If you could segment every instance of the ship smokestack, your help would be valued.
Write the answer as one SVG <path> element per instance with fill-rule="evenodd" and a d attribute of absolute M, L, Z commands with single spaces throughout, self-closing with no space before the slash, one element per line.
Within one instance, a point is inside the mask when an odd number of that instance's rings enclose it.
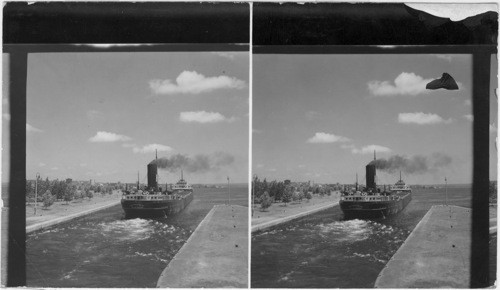
<path fill-rule="evenodd" d="M 152 189 L 156 190 L 158 189 L 157 186 L 158 186 L 157 181 L 157 166 L 156 162 L 152 162 L 147 165 L 148 179 L 148 188 L 152 188 Z"/>
<path fill-rule="evenodd" d="M 366 165 L 366 185 L 367 189 L 371 189 L 375 191 L 376 191 L 376 181 L 375 183 L 376 168 L 375 164 L 369 163 L 371 164 Z"/>

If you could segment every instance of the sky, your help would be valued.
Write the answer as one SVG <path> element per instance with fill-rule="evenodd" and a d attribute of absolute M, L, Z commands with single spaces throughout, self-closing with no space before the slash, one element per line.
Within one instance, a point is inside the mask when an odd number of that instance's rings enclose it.
<path fill-rule="evenodd" d="M 441 184 L 447 178 L 448 183 L 470 183 L 472 179 L 472 59 L 469 55 L 325 55 L 256 54 L 253 58 L 253 174 L 268 180 L 312 181 L 319 183 L 354 183 L 358 172 L 360 183 L 365 183 L 365 166 L 374 159 L 374 149 L 378 159 L 388 160 L 390 164 L 404 164 L 404 166 L 391 166 L 377 172 L 378 184 L 394 184 L 399 178 L 399 167 L 403 170 L 403 179 L 410 184 Z M 496 55 L 492 60 L 491 110 L 490 151 L 490 179 L 497 180 L 497 155 L 495 147 L 497 116 L 497 102 L 492 89 L 496 87 Z M 449 73 L 458 83 L 459 90 L 426 90 L 425 85 L 432 80 L 440 78 L 443 72 Z"/>
<path fill-rule="evenodd" d="M 136 182 L 138 171 L 142 182 L 146 182 L 146 165 L 155 158 L 155 149 L 159 157 L 178 161 L 174 166 L 159 170 L 159 183 L 174 183 L 180 178 L 180 168 L 184 169 L 184 178 L 190 183 L 226 183 L 228 177 L 234 182 L 248 182 L 249 88 L 249 61 L 248 52 L 139 52 L 127 53 L 110 52 L 106 53 L 50 53 L 28 54 L 26 171 L 27 179 L 34 179 L 37 172 L 44 178 L 55 179 L 93 180 L 100 182 Z M 4 99 L 3 126 L 4 132 L 9 121 L 8 101 Z"/>

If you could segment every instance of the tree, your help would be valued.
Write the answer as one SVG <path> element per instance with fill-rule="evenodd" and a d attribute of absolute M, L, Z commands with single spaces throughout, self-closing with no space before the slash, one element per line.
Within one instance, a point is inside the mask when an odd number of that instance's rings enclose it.
<path fill-rule="evenodd" d="M 261 211 L 264 211 L 272 205 L 272 200 L 267 191 L 261 196 Z"/>
<path fill-rule="evenodd" d="M 284 202 L 286 207 L 288 202 L 290 202 L 292 197 L 292 193 L 291 190 L 287 189 L 286 189 L 283 194 L 282 198 L 282 202 Z"/>
<path fill-rule="evenodd" d="M 310 191 L 308 191 L 305 195 L 306 198 L 308 202 L 309 202 L 309 201 L 312 197 L 312 195 Z"/>
<path fill-rule="evenodd" d="M 85 196 L 89 198 L 90 201 L 93 197 L 93 191 L 87 188 L 85 191 Z"/>
<path fill-rule="evenodd" d="M 46 208 L 50 207 L 54 202 L 55 200 L 55 196 L 53 196 L 50 190 L 48 190 L 43 194 L 42 198 L 43 202 L 43 206 Z"/>
<path fill-rule="evenodd" d="M 64 182 L 66 181 L 62 181 L 54 180 L 51 189 L 52 194 L 55 195 L 56 199 L 65 199 L 65 195 L 68 189 L 68 183 Z"/>
<path fill-rule="evenodd" d="M 34 198 L 34 186 L 33 186 L 31 181 L 26 180 L 26 197 L 30 198 Z"/>
<path fill-rule="evenodd" d="M 305 196 L 304 192 L 302 191 L 298 191 L 298 200 L 301 202 Z"/>
<path fill-rule="evenodd" d="M 68 186 L 64 193 L 64 195 L 63 197 L 67 204 L 69 204 L 70 201 L 73 200 L 74 196 L 75 196 L 76 190 L 74 187 L 70 186 L 69 188 Z"/>
<path fill-rule="evenodd" d="M 299 200 L 299 192 L 297 191 L 293 191 L 292 195 L 292 199 L 294 202 Z"/>

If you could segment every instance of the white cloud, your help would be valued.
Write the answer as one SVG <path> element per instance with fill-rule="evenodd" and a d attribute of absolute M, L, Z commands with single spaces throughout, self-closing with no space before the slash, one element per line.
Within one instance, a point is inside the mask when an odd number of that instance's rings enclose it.
<path fill-rule="evenodd" d="M 373 145 L 368 145 L 361 148 L 362 149 L 352 148 L 351 151 L 354 154 L 373 154 L 375 150 L 378 153 L 387 153 L 393 151 L 389 148 L 384 146 L 371 144 Z"/>
<path fill-rule="evenodd" d="M 43 132 L 43 130 L 37 128 L 29 124 L 26 124 L 26 132 L 31 132 L 36 133 Z"/>
<path fill-rule="evenodd" d="M 85 167 L 88 165 L 85 163 L 80 163 L 80 167 Z"/>
<path fill-rule="evenodd" d="M 131 138 L 127 136 L 109 132 L 101 131 L 100 131 L 96 133 L 96 135 L 90 138 L 89 139 L 90 142 L 112 142 L 123 141 L 127 141 L 131 140 Z"/>
<path fill-rule="evenodd" d="M 147 144 L 149 145 L 145 145 L 142 147 L 134 147 L 133 150 L 134 153 L 153 153 L 157 150 L 159 152 L 168 152 L 173 150 L 174 149 L 169 146 L 168 146 L 160 144 Z"/>
<path fill-rule="evenodd" d="M 263 133 L 263 130 L 253 128 L 252 131 L 252 132 L 256 134 L 260 134 Z"/>
<path fill-rule="evenodd" d="M 399 123 L 407 124 L 414 123 L 412 124 L 425 125 L 443 123 L 447 123 L 447 124 L 452 122 L 452 119 L 450 119 L 446 120 L 439 116 L 439 115 L 428 113 L 430 114 L 422 113 L 424 112 L 420 112 L 416 113 L 401 113 L 398 115 L 398 119 Z"/>
<path fill-rule="evenodd" d="M 44 131 L 31 125 L 27 123 L 26 126 L 26 132 L 29 133 L 40 133 Z M 4 120 L 9 121 L 11 120 L 11 115 L 8 113 L 3 113 L 2 116 Z"/>
<path fill-rule="evenodd" d="M 180 115 L 180 121 L 190 123 L 190 122 L 203 123 L 208 123 L 227 122 L 231 122 L 235 121 L 235 117 L 228 118 L 221 114 L 217 112 L 195 111 L 192 111 L 188 112 L 181 112 Z"/>
<path fill-rule="evenodd" d="M 430 92 L 424 87 L 433 79 L 425 79 L 413 73 L 402 72 L 400 75 L 398 75 L 394 81 L 394 84 L 389 83 L 389 81 L 378 81 L 376 80 L 368 82 L 368 88 L 371 93 L 376 96 L 408 95 L 416 95 Z"/>
<path fill-rule="evenodd" d="M 467 114 L 463 116 L 464 118 L 470 121 L 473 121 L 473 115 L 471 114 Z"/>
<path fill-rule="evenodd" d="M 60 168 L 56 167 L 52 167 L 51 170 L 58 170 Z"/>
<path fill-rule="evenodd" d="M 43 167 L 47 165 L 46 164 L 42 162 L 41 161 L 38 165 L 39 167 Z"/>
<path fill-rule="evenodd" d="M 161 80 L 151 80 L 149 83 L 150 89 L 156 94 L 196 94 L 213 91 L 219 89 L 241 89 L 245 87 L 245 82 L 236 78 L 227 76 L 207 77 L 194 71 L 183 71 L 176 79 L 174 83 L 171 79 Z"/>
<path fill-rule="evenodd" d="M 233 52 L 212 52 L 212 53 L 221 57 L 226 58 L 232 60 L 235 58 L 235 53 Z"/>
<path fill-rule="evenodd" d="M 342 136 L 338 136 L 330 133 L 318 132 L 315 135 L 307 140 L 307 143 L 329 143 L 342 142 L 346 142 L 350 140 L 351 139 Z"/>

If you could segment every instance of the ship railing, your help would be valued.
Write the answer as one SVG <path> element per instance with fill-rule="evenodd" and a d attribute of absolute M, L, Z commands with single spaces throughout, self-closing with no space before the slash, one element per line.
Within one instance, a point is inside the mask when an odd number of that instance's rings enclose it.
<path fill-rule="evenodd" d="M 122 199 L 127 200 L 169 200 L 173 199 L 172 196 L 168 195 L 144 195 L 141 194 L 137 195 L 124 195 L 122 198 Z"/>
<path fill-rule="evenodd" d="M 346 201 L 361 201 L 359 202 L 366 201 L 385 201 L 398 200 L 401 198 L 398 196 L 378 196 L 366 195 L 364 196 L 345 196 L 341 197 L 341 200 Z"/>

